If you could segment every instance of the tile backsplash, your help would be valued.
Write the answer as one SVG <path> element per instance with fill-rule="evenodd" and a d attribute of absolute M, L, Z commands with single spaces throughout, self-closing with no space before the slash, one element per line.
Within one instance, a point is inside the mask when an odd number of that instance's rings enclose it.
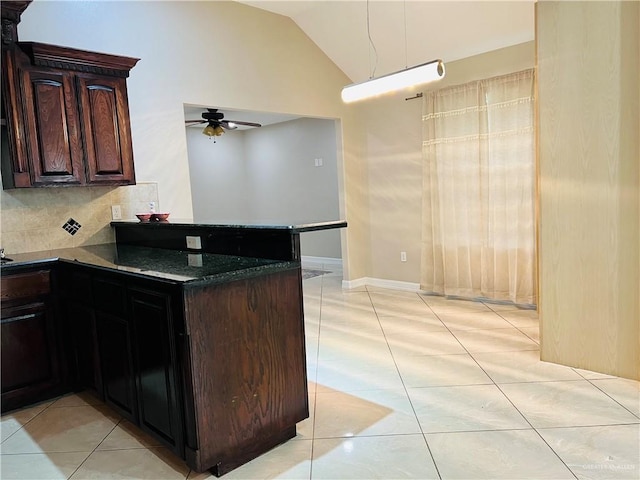
<path fill-rule="evenodd" d="M 112 205 L 121 205 L 122 219 L 135 219 L 135 213 L 148 211 L 150 202 L 154 202 L 159 212 L 158 183 L 150 182 L 129 186 L 111 187 L 32 188 L 28 189 L 3 190 L 0 195 L 0 244 L 7 254 L 47 250 L 113 242 L 115 238 L 113 230 L 110 226 Z M 62 227 L 71 218 L 81 226 L 73 236 Z"/>

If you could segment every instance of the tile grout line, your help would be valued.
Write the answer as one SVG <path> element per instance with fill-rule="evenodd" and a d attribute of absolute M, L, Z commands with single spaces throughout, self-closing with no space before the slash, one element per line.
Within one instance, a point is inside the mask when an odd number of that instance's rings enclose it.
<path fill-rule="evenodd" d="M 492 310 L 492 311 L 515 328 L 521 333 L 529 338 L 537 344 L 540 348 L 540 344 L 539 340 L 534 339 L 525 332 L 521 330 L 521 328 L 516 325 L 500 314 L 500 313 L 501 312 Z M 538 323 L 538 329 L 539 327 L 539 321 Z M 523 327 L 526 328 L 528 327 Z"/>
<path fill-rule="evenodd" d="M 576 480 L 578 480 L 577 476 L 569 467 L 560 456 L 548 443 L 531 423 L 528 419 L 505 393 L 487 371 L 484 369 L 473 355 L 462 343 L 449 328 L 440 318 L 438 315 L 431 307 L 425 299 L 423 299 L 424 302 L 428 307 L 445 326 L 461 345 L 476 364 L 485 374 L 489 378 L 493 384 L 500 392 L 503 396 L 512 406 L 538 436 L 542 440 L 558 459 L 567 469 L 572 474 Z"/>
<path fill-rule="evenodd" d="M 315 363 L 314 382 L 313 405 L 313 418 L 311 422 L 311 448 L 309 460 L 309 480 L 313 479 L 313 471 L 315 443 L 315 430 L 316 412 L 318 388 L 318 382 L 317 384 L 319 361 L 321 328 L 322 324 L 322 316 L 324 293 L 324 275 L 323 275 L 320 282 L 319 308 L 318 317 L 318 334 Z"/>
<path fill-rule="evenodd" d="M 438 477 L 438 479 L 442 480 L 442 476 L 439 468 L 422 426 L 420 422 L 412 400 L 408 392 L 407 387 L 400 371 L 395 357 L 391 348 L 385 331 L 380 321 L 380 317 L 376 309 L 375 304 L 372 299 L 368 288 L 366 288 L 368 295 L 379 325 L 391 356 L 398 375 L 403 386 L 404 391 L 413 412 L 417 424 L 424 441 Z"/>
<path fill-rule="evenodd" d="M 21 430 L 32 421 L 52 406 L 55 402 L 61 398 L 63 397 L 61 396 L 53 400 L 50 404 L 46 406 L 23 424 L 21 424 L 19 428 L 12 433 L 0 443 L 0 446 L 6 442 L 8 440 L 14 435 Z M 0 453 L 1 451 L 1 446 L 0 448 Z M 0 454 L 4 455 L 4 453 Z"/>
<path fill-rule="evenodd" d="M 120 418 L 116 424 L 113 427 L 95 447 L 70 475 L 67 478 L 68 480 L 72 478 L 78 471 L 96 451 L 98 448 L 105 440 L 117 427 L 122 422 L 123 418 L 120 415 Z"/>
<path fill-rule="evenodd" d="M 607 392 L 601 388 L 595 383 L 594 384 L 592 380 L 596 380 L 597 382 L 597 379 L 588 379 L 584 377 L 583 377 L 586 381 L 596 388 L 612 400 L 630 413 L 640 421 L 640 416 L 633 412 L 615 398 L 612 396 Z M 607 380 L 605 379 L 599 379 L 602 380 Z"/>

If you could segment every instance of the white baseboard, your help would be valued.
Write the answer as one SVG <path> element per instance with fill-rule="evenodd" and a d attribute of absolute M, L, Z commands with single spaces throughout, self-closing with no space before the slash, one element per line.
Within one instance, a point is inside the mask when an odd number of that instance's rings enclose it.
<path fill-rule="evenodd" d="M 420 288 L 420 284 L 418 283 L 390 280 L 367 277 L 363 277 L 358 279 L 349 281 L 343 280 L 342 285 L 343 289 L 351 289 L 364 286 L 372 286 L 376 287 L 415 292 L 423 292 Z"/>
<path fill-rule="evenodd" d="M 350 281 L 344 280 L 342 282 L 342 288 L 345 289 L 352 289 L 364 286 L 368 285 L 367 284 L 367 277 L 362 278 Z"/>
<path fill-rule="evenodd" d="M 343 264 L 341 258 L 306 256 L 302 255 L 301 258 L 301 262 L 304 267 L 311 268 L 327 268 L 342 269 Z"/>

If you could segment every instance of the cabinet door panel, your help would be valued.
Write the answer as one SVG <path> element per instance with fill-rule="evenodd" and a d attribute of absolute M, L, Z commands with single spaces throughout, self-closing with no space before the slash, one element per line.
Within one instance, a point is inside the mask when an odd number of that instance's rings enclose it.
<path fill-rule="evenodd" d="M 28 304 L 2 308 L 2 318 L 0 322 L 1 356 L 1 404 L 2 410 L 17 408 L 59 394 L 63 389 L 60 371 L 59 353 L 56 339 L 53 313 L 47 303 L 38 301 Z"/>
<path fill-rule="evenodd" d="M 22 72 L 22 79 L 27 137 L 27 145 L 31 162 L 31 178 L 34 185 L 55 183 L 78 184 L 83 180 L 81 140 L 77 120 L 77 105 L 74 94 L 73 83 L 68 73 L 54 73 L 27 69 Z"/>
<path fill-rule="evenodd" d="M 76 382 L 78 386 L 91 388 L 101 396 L 103 396 L 101 372 L 98 350 L 96 324 L 95 315 L 92 308 L 77 302 L 70 302 L 67 307 L 67 313 L 73 337 L 73 348 L 75 355 L 75 366 Z"/>
<path fill-rule="evenodd" d="M 49 343 L 45 304 L 41 303 L 33 305 L 29 308 L 8 312 L 3 312 L 1 337 L 2 385 L 2 391 L 4 392 L 28 385 L 49 381 L 53 375 L 51 361 L 51 349 Z"/>
<path fill-rule="evenodd" d="M 135 422 L 137 415 L 134 374 L 131 353 L 131 341 L 129 324 L 126 320 L 106 313 L 96 312 L 96 319 L 98 331 L 100 358 L 102 368 L 103 386 L 105 401 L 112 406 L 125 417 Z"/>
<path fill-rule="evenodd" d="M 129 119 L 128 102 L 126 95 L 126 82 L 124 78 L 104 78 L 88 75 L 78 75 L 78 87 L 84 134 L 84 145 L 87 159 L 88 177 L 88 183 L 135 183 Z"/>
<path fill-rule="evenodd" d="M 139 420 L 142 427 L 160 436 L 174 449 L 181 448 L 181 423 L 177 398 L 175 363 L 175 344 L 174 346 L 170 296 L 160 293 L 143 290 L 131 289 L 130 294 L 131 317 L 134 325 L 136 342 L 135 349 L 139 383 Z"/>
<path fill-rule="evenodd" d="M 121 317 L 126 317 L 126 286 L 120 281 L 115 279 L 113 276 L 105 277 L 93 277 L 92 290 L 94 305 L 97 310 L 102 311 Z"/>

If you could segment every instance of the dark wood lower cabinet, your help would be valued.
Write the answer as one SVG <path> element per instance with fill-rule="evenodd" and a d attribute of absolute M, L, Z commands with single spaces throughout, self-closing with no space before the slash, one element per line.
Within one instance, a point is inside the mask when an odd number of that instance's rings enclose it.
<path fill-rule="evenodd" d="M 129 319 L 97 311 L 96 316 L 98 343 L 103 385 L 104 401 L 124 417 L 135 423 L 137 422 L 137 401 L 135 375 L 133 361 L 131 330 Z"/>
<path fill-rule="evenodd" d="M 63 262 L 59 266 L 59 323 L 54 321 L 53 308 L 47 303 L 48 295 L 30 291 L 36 300 L 2 306 L 2 391 L 3 409 L 25 406 L 35 396 L 9 397 L 24 387 L 33 393 L 56 385 L 71 390 L 91 389 L 116 411 L 153 436 L 185 460 L 192 469 L 222 475 L 294 436 L 297 423 L 308 417 L 308 406 L 300 266 L 212 285 L 205 282 L 183 283 L 151 279 Z M 71 378 L 67 385 L 60 383 L 60 358 L 67 360 Z M 63 329 L 66 355 L 59 357 L 55 329 Z"/>
<path fill-rule="evenodd" d="M 182 455 L 183 447 L 181 404 L 179 396 L 175 340 L 174 315 L 172 311 L 172 300 L 169 295 L 147 289 L 131 288 L 129 292 L 129 300 L 130 316 L 134 333 L 134 346 L 138 399 L 139 424 L 144 430 L 153 434 L 176 452 Z"/>
<path fill-rule="evenodd" d="M 57 348 L 54 329 L 50 312 L 44 303 L 39 302 L 19 307 L 3 309 L 2 314 L 1 326 L 2 404 L 3 411 L 26 402 L 30 403 L 46 397 L 47 392 L 56 389 L 60 383 L 60 379 Z"/>
<path fill-rule="evenodd" d="M 175 285 L 163 285 L 157 282 L 130 278 L 122 275 L 106 274 L 84 267 L 61 265 L 63 279 L 70 288 L 64 290 L 63 312 L 68 324 L 73 363 L 73 389 L 91 389 L 117 412 L 154 436 L 179 455 L 183 455 L 182 409 L 175 341 L 178 332 L 175 325 L 182 317 L 181 298 Z"/>
<path fill-rule="evenodd" d="M 69 334 L 70 368 L 74 373 L 73 377 L 76 388 L 83 388 L 91 390 L 103 399 L 103 387 L 101 366 L 98 351 L 98 337 L 96 317 L 94 309 L 84 303 L 76 301 L 68 301 L 65 313 L 67 320 L 67 326 Z"/>
<path fill-rule="evenodd" d="M 51 272 L 47 270 L 36 270 L 2 277 L 2 305 L 0 318 L 1 366 L 1 405 L 2 411 L 8 410 L 49 398 L 60 393 L 63 389 L 59 342 L 57 336 L 53 303 L 51 296 Z"/>
<path fill-rule="evenodd" d="M 199 472 L 209 468 L 218 476 L 230 471 L 294 436 L 296 432 L 296 424 L 309 416 L 300 268 L 217 285 L 206 285 L 185 291 L 185 317 L 189 362 L 185 376 L 187 395 L 184 402 L 193 408 L 196 444 L 196 449 L 186 448 L 185 456 L 190 467 Z"/>

